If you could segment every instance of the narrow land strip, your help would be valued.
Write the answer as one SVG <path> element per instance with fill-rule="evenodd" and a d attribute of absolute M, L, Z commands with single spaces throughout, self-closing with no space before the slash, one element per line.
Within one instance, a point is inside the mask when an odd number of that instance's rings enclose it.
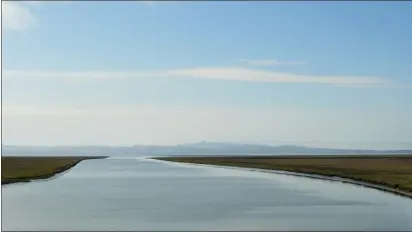
<path fill-rule="evenodd" d="M 389 155 L 385 156 L 368 157 L 356 156 L 332 156 L 328 157 L 302 156 L 297 157 L 285 156 L 242 156 L 220 157 L 158 157 L 153 159 L 177 162 L 214 165 L 260 169 L 285 174 L 332 180 L 361 185 L 410 197 L 412 197 L 412 155 L 392 156 Z"/>
<path fill-rule="evenodd" d="M 2 156 L 1 161 L 1 185 L 22 182 L 29 182 L 33 180 L 44 179 L 48 179 L 73 167 L 83 160 L 92 159 L 101 159 L 107 157 L 88 157 L 84 156 L 80 157 L 72 157 L 68 156 L 62 157 L 18 157 L 19 156 L 8 157 Z"/>

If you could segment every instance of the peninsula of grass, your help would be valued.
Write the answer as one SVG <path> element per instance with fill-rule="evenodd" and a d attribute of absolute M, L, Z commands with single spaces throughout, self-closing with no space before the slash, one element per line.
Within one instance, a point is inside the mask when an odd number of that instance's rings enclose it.
<path fill-rule="evenodd" d="M 389 155 L 381 156 L 370 156 L 366 157 L 358 156 L 298 156 L 259 156 L 215 157 L 160 157 L 156 159 L 174 162 L 178 162 L 239 167 L 265 169 L 298 173 L 301 174 L 308 174 L 319 175 L 326 178 L 338 177 L 355 181 L 350 183 L 360 184 L 371 187 L 407 196 L 412 197 L 412 155 Z"/>
<path fill-rule="evenodd" d="M 88 157 L 84 156 L 80 157 L 68 157 L 70 156 L 62 157 L 17 157 L 19 156 L 12 157 L 8 157 L 2 156 L 1 161 L 1 185 L 8 184 L 19 182 L 29 182 L 33 180 L 42 179 L 47 179 L 52 177 L 57 174 L 65 171 L 73 167 L 83 160 L 90 159 L 100 159 L 106 157 Z"/>

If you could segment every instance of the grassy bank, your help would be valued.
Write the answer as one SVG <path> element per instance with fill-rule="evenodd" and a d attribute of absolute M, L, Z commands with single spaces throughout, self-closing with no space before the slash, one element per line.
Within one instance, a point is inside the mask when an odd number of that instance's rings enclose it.
<path fill-rule="evenodd" d="M 46 157 L 1 157 L 1 184 L 7 184 L 19 182 L 28 182 L 32 180 L 41 179 L 45 179 L 50 178 L 55 175 L 69 169 L 77 164 L 83 160 L 90 159 L 99 159 L 104 157 Z"/>
<path fill-rule="evenodd" d="M 254 168 L 279 170 L 328 176 L 336 176 L 388 187 L 412 193 L 412 155 L 409 156 L 379 156 L 374 157 L 348 156 L 342 156 L 330 158 L 309 156 L 291 157 L 280 156 L 251 157 L 253 156 L 245 157 L 168 157 L 154 158 L 160 160 L 200 164 L 219 165 Z"/>

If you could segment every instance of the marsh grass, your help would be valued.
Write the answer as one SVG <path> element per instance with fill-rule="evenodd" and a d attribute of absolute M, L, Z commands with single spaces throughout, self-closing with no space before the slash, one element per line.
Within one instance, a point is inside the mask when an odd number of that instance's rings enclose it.
<path fill-rule="evenodd" d="M 328 176 L 335 176 L 384 186 L 408 192 L 412 192 L 412 154 L 405 156 L 385 156 L 373 157 L 349 156 L 345 157 L 341 156 L 337 157 L 311 157 L 307 156 L 303 157 L 277 157 L 271 156 L 259 157 L 245 156 L 239 157 L 168 157 L 154 158 L 167 161 L 181 162 L 201 164 L 218 165 L 242 167 L 279 170 Z"/>
<path fill-rule="evenodd" d="M 6 157 L 2 156 L 1 161 L 1 181 L 2 185 L 7 184 L 19 182 L 28 182 L 32 180 L 41 179 L 45 179 L 50 178 L 57 174 L 69 169 L 77 164 L 83 160 L 88 159 L 94 159 L 105 158 L 103 157 L 56 157 Z"/>

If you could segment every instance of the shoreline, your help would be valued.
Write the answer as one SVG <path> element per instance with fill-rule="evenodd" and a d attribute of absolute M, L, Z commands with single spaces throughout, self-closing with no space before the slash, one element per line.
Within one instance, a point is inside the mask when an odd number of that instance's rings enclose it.
<path fill-rule="evenodd" d="M 72 159 L 78 159 L 78 161 L 76 161 L 64 166 L 58 167 L 54 170 L 53 171 L 38 175 L 30 176 L 13 177 L 4 179 L 3 181 L 3 173 L 2 175 L 1 186 L 6 186 L 14 184 L 25 183 L 27 183 L 35 181 L 45 181 L 53 179 L 60 175 L 62 175 L 69 171 L 69 170 L 73 168 L 81 162 L 86 160 L 97 159 L 104 159 L 108 157 L 72 157 Z M 2 159 L 9 158 L 21 158 L 17 156 L 7 156 L 3 157 L 2 158 Z M 56 159 L 60 157 L 55 156 L 57 157 L 41 157 L 44 159 Z M 26 158 L 30 159 L 30 157 L 20 157 L 22 158 Z M 32 157 L 32 159 L 35 159 L 39 157 L 37 157 Z M 4 162 L 2 161 L 2 165 Z"/>
<path fill-rule="evenodd" d="M 258 172 L 272 173 L 273 174 L 287 175 L 299 177 L 303 177 L 312 179 L 316 179 L 325 180 L 333 182 L 338 182 L 360 186 L 377 190 L 393 194 L 407 198 L 412 199 L 412 192 L 404 190 L 394 188 L 384 184 L 379 184 L 372 181 L 363 180 L 349 177 L 321 174 L 323 173 L 310 172 L 298 172 L 289 170 L 275 169 L 265 169 L 261 168 L 245 167 L 233 165 L 220 165 L 201 163 L 190 162 L 172 161 L 157 157 L 151 159 L 164 161 L 174 163 L 182 163 L 186 164 L 193 165 L 223 168 L 232 169 L 239 169 Z"/>

